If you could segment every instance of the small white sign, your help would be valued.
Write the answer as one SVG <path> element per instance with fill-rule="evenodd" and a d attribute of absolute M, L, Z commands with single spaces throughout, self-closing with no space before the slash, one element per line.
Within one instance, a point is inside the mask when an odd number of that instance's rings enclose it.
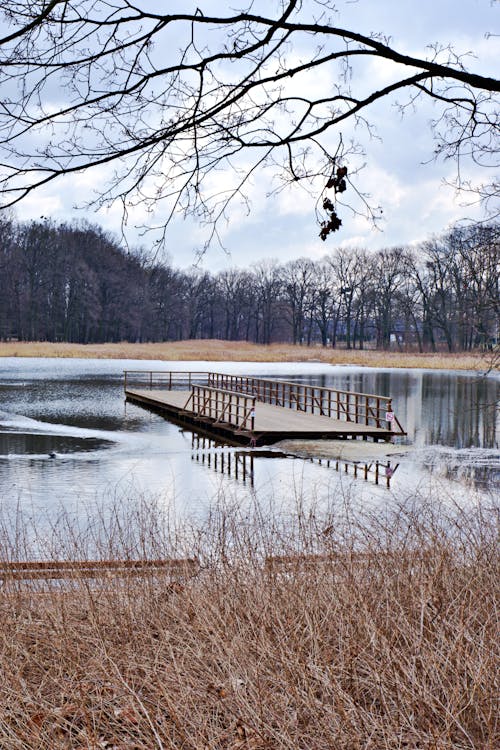
<path fill-rule="evenodd" d="M 394 419 L 394 412 L 393 412 L 387 411 L 389 412 L 386 412 L 385 418 L 387 422 L 392 422 Z"/>

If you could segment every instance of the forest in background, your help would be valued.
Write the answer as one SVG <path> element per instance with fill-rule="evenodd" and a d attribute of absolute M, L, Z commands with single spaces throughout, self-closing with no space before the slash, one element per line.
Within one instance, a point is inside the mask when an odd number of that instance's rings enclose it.
<path fill-rule="evenodd" d="M 420 351 L 466 351 L 494 346 L 498 341 L 500 321 L 499 273 L 500 265 L 500 224 L 480 225 L 458 228 L 417 246 L 395 247 L 373 252 L 358 248 L 336 248 L 319 261 L 303 258 L 282 264 L 270 259 L 255 263 L 244 269 L 231 268 L 215 274 L 201 268 L 179 269 L 149 256 L 145 251 L 129 251 L 100 227 L 83 222 L 57 224 L 47 220 L 20 222 L 4 219 L 0 223 L 0 340 L 94 343 L 126 341 L 153 342 L 203 338 L 247 341 L 259 343 L 288 342 L 352 348 L 396 348 Z"/>

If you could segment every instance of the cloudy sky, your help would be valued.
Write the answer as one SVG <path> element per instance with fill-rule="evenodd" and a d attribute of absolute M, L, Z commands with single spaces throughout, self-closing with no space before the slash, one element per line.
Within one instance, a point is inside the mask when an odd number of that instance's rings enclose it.
<path fill-rule="evenodd" d="M 415 110 L 402 117 L 387 100 L 368 113 L 371 124 L 375 127 L 378 139 L 364 140 L 366 166 L 356 179 L 358 188 L 370 194 L 372 203 L 383 208 L 383 220 L 377 230 L 362 217 L 343 212 L 343 228 L 323 242 L 319 239 L 315 215 L 315 199 L 298 186 L 267 198 L 273 183 L 270 172 L 257 174 L 249 189 L 250 213 L 241 205 L 233 205 L 228 224 L 220 227 L 225 251 L 214 243 L 201 261 L 203 267 L 216 270 L 229 266 L 245 266 L 265 258 L 275 258 L 281 261 L 306 256 L 317 259 L 336 246 L 359 246 L 375 249 L 400 244 L 416 243 L 444 230 L 452 223 L 463 218 L 479 216 L 475 208 L 467 207 L 444 182 L 455 178 L 455 163 L 434 161 L 429 122 L 435 113 L 431 104 L 420 102 Z M 338 3 L 338 25 L 367 33 L 379 31 L 390 37 L 394 47 L 402 52 L 424 56 L 427 44 L 450 42 L 458 53 L 472 52 L 468 68 L 497 78 L 500 71 L 500 3 L 487 0 L 359 0 Z M 44 190 L 30 196 L 15 209 L 20 220 L 48 216 L 57 221 L 86 217 L 119 235 L 121 224 L 121 208 L 117 205 L 99 213 L 87 213 L 73 209 L 75 202 L 82 202 L 105 176 L 94 170 L 52 184 Z M 172 224 L 167 242 L 168 256 L 174 265 L 185 267 L 196 261 L 196 251 L 203 242 L 203 230 L 191 219 L 179 219 Z M 135 227 L 145 220 L 153 223 L 163 217 L 148 217 L 139 205 L 129 216 L 127 230 L 128 243 L 148 248 L 152 240 L 150 235 L 141 236 Z M 382 60 L 369 72 L 378 87 L 387 82 L 389 73 Z M 353 133 L 345 126 L 341 132 L 346 140 Z M 310 80 L 310 86 L 319 84 L 316 73 Z"/>

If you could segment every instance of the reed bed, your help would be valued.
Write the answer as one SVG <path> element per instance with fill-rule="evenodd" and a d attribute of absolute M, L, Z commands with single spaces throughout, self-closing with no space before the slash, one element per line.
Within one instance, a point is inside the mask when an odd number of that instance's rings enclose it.
<path fill-rule="evenodd" d="M 118 509 L 83 534 L 65 521 L 53 537 L 44 536 L 46 556 L 82 559 L 92 552 L 102 558 L 197 557 L 200 567 L 195 575 L 173 580 L 160 575 L 72 580 L 63 583 L 5 581 L 0 597 L 0 747 L 5 750 L 21 748 L 136 750 L 156 748 L 204 750 L 263 750 L 269 748 L 343 750 L 393 748 L 445 750 L 498 748 L 498 520 L 495 509 L 476 508 L 472 511 L 413 501 L 374 512 L 351 510 L 346 504 L 323 511 L 298 506 L 290 515 L 221 503 L 200 523 L 176 524 L 159 510 L 144 506 L 126 519 Z M 29 551 L 24 529 L 13 521 L 2 530 L 2 560 L 24 557 Z"/>
<path fill-rule="evenodd" d="M 176 342 L 134 344 L 129 342 L 84 345 L 78 344 L 42 342 L 0 342 L 0 357 L 36 357 L 132 359 L 170 361 L 203 361 L 218 362 L 237 361 L 260 362 L 306 362 L 315 361 L 327 364 L 351 364 L 360 366 L 468 370 L 484 370 L 490 367 L 491 356 L 479 353 L 474 354 L 423 353 L 392 351 L 332 349 L 319 346 L 302 346 L 287 344 L 262 345 L 239 341 L 235 342 L 216 340 L 191 340 Z"/>

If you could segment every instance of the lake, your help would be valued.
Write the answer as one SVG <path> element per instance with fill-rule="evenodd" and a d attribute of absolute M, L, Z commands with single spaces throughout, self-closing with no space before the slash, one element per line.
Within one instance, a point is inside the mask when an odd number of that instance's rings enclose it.
<path fill-rule="evenodd" d="M 182 512 L 202 513 L 220 494 L 285 502 L 301 493 L 316 498 L 348 493 L 369 502 L 391 496 L 402 496 L 437 482 L 448 491 L 497 493 L 500 486 L 499 421 L 500 376 L 442 371 L 361 368 L 314 363 L 225 363 L 110 360 L 0 358 L 0 490 L 3 514 L 21 510 L 36 519 L 37 514 L 55 515 L 63 508 L 75 512 L 96 502 L 131 502 L 135 498 L 154 497 Z M 339 442 L 340 461 L 300 459 L 276 447 L 249 450 L 216 444 L 139 407 L 123 402 L 123 369 L 208 370 L 286 379 L 344 389 L 392 396 L 394 410 L 409 436 L 395 447 L 355 441 Z M 373 467 L 380 461 L 380 481 L 376 486 Z"/>

